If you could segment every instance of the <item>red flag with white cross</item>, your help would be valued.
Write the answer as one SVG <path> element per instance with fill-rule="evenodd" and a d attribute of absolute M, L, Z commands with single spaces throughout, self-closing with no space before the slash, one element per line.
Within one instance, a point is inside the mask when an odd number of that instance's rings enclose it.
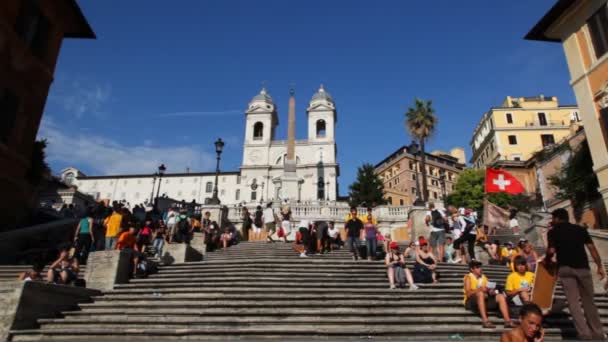
<path fill-rule="evenodd" d="M 524 192 L 525 190 L 524 186 L 512 175 L 504 170 L 500 170 L 496 169 L 486 168 L 485 187 L 486 193 L 505 192 L 511 194 L 518 194 Z"/>

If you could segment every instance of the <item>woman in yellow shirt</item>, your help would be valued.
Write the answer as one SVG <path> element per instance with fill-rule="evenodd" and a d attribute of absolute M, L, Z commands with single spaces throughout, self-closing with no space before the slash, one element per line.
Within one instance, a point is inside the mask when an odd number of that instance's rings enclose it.
<path fill-rule="evenodd" d="M 514 260 L 514 271 L 507 277 L 505 289 L 508 296 L 513 303 L 519 306 L 529 302 L 531 298 L 531 291 L 534 281 L 534 273 L 528 271 L 528 268 L 526 258 L 522 256 L 517 256 Z"/>

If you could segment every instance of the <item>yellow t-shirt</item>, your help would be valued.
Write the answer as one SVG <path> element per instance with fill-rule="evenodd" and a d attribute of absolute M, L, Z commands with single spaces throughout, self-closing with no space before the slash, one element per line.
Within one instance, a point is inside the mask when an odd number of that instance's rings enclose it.
<path fill-rule="evenodd" d="M 115 237 L 119 234 L 122 219 L 122 215 L 118 213 L 113 213 L 112 215 L 107 218 L 106 219 L 104 223 L 105 223 L 106 227 L 106 237 Z"/>
<path fill-rule="evenodd" d="M 501 255 L 503 258 L 510 257 L 515 253 L 515 250 L 513 249 L 509 250 L 508 248 L 504 247 L 501 250 Z"/>
<path fill-rule="evenodd" d="M 470 281 L 470 287 L 471 289 L 475 289 L 483 286 L 487 286 L 488 280 L 486 276 L 482 274 L 481 278 L 478 279 L 474 274 L 470 273 L 466 275 L 465 275 L 463 279 L 463 304 L 465 304 L 467 299 L 466 294 L 465 282 L 467 277 L 469 277 Z"/>
<path fill-rule="evenodd" d="M 506 291 L 511 291 L 526 287 L 532 287 L 534 280 L 534 273 L 530 272 L 526 272 L 523 276 L 516 272 L 512 272 L 507 278 L 505 288 Z"/>
<path fill-rule="evenodd" d="M 370 221 L 367 214 L 363 215 L 358 217 L 362 220 L 362 221 L 364 224 Z M 377 226 L 378 224 L 377 219 L 376 217 L 372 215 L 371 219 L 371 223 Z"/>

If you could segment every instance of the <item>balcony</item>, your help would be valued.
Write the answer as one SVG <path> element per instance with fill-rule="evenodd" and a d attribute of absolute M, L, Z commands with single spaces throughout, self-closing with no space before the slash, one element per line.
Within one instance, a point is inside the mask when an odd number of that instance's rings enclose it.
<path fill-rule="evenodd" d="M 568 126 L 564 120 L 549 120 L 541 123 L 540 121 L 536 120 L 532 121 L 526 121 L 525 123 L 525 127 L 561 127 Z"/>

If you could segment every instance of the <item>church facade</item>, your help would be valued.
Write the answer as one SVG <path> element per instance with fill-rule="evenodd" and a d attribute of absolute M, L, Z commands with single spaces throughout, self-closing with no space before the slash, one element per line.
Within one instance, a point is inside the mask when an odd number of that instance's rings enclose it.
<path fill-rule="evenodd" d="M 222 204 L 232 204 L 274 201 L 312 202 L 321 201 L 336 201 L 338 194 L 339 166 L 337 160 L 337 147 L 335 137 L 337 114 L 334 100 L 322 85 L 307 104 L 307 139 L 295 139 L 295 98 L 293 94 L 290 99 L 289 128 L 288 140 L 276 140 L 276 133 L 279 126 L 279 114 L 275 103 L 265 89 L 251 99 L 245 112 L 245 134 L 243 144 L 243 157 L 240 170 L 221 172 L 218 179 L 218 196 Z M 160 180 L 151 174 L 87 176 L 75 168 L 70 167 L 61 171 L 61 178 L 67 184 L 77 186 L 79 191 L 90 195 L 97 200 L 125 201 L 133 205 L 152 201 L 157 193 L 179 201 L 206 203 L 212 196 L 215 178 L 214 172 L 164 174 Z M 286 177 L 293 181 L 293 187 L 286 186 Z"/>

